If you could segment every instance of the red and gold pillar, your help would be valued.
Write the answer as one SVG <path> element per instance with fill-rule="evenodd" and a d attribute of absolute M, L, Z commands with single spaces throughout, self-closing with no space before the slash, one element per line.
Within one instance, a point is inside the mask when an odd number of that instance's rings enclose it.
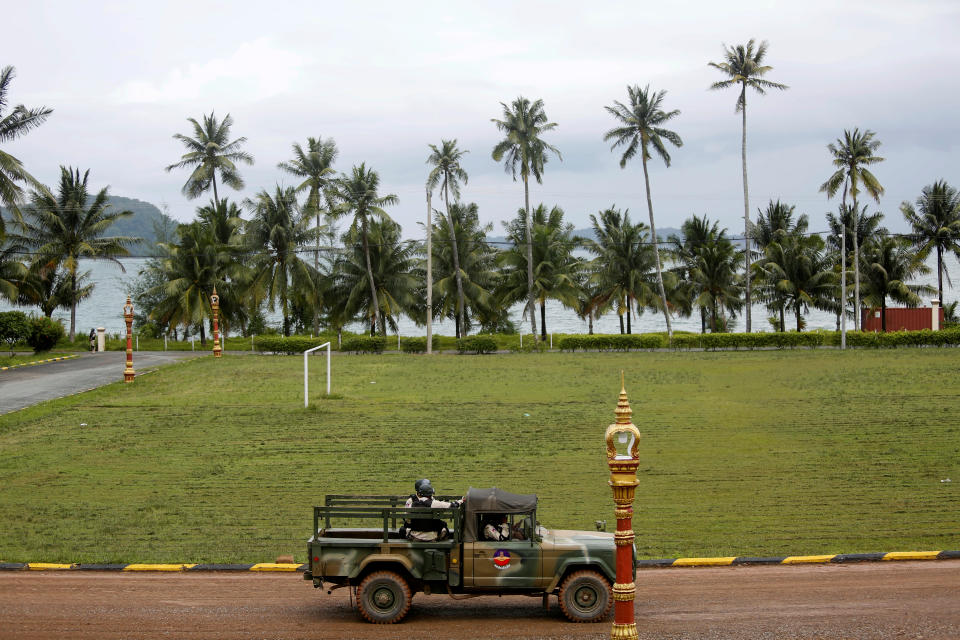
<path fill-rule="evenodd" d="M 617 523 L 615 536 L 616 554 L 616 582 L 613 587 L 614 607 L 614 621 L 610 638 L 617 640 L 636 640 L 638 636 L 634 615 L 635 583 L 635 570 L 633 548 L 635 535 L 632 529 L 633 503 L 635 491 L 638 484 L 636 474 L 639 463 L 639 431 L 631 421 L 632 411 L 629 405 L 621 371 L 621 389 L 615 413 L 616 421 L 607 428 L 605 436 L 607 451 L 607 461 L 610 472 L 609 484 L 612 489 Z"/>
<path fill-rule="evenodd" d="M 130 383 L 134 381 L 135 373 L 133 366 L 132 333 L 132 325 L 134 309 L 129 295 L 123 308 L 125 322 L 127 331 L 126 354 L 126 365 L 124 371 L 124 383 Z"/>
<path fill-rule="evenodd" d="M 211 298 L 211 305 L 213 316 L 213 354 L 215 358 L 220 358 L 222 355 L 221 343 L 220 345 L 218 318 L 219 304 L 219 297 L 217 294 L 215 286 Z"/>

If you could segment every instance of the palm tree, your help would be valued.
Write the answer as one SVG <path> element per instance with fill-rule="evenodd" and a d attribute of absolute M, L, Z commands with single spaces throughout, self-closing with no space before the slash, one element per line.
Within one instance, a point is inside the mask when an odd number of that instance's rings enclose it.
<path fill-rule="evenodd" d="M 549 151 L 562 160 L 559 150 L 542 139 L 543 134 L 556 128 L 556 123 L 548 122 L 542 99 L 531 102 L 519 95 L 509 106 L 502 102 L 504 120 L 492 119 L 498 130 L 505 134 L 505 138 L 493 148 L 492 157 L 496 162 L 504 161 L 505 170 L 516 180 L 518 167 L 524 184 L 526 223 L 526 250 L 528 311 L 534 341 L 538 340 L 535 313 L 533 239 L 529 199 L 529 178 L 531 173 L 538 183 L 542 183 L 542 177 Z"/>
<path fill-rule="evenodd" d="M 661 108 L 666 91 L 651 92 L 649 85 L 641 89 L 638 85 L 627 87 L 629 99 L 629 107 L 617 101 L 611 106 L 604 107 L 622 125 L 609 130 L 604 137 L 604 141 L 615 140 L 611 150 L 621 146 L 626 146 L 620 161 L 620 167 L 625 168 L 627 161 L 633 158 L 639 149 L 643 166 L 652 242 L 657 246 L 655 253 L 658 285 L 669 339 L 673 339 L 668 301 L 665 293 L 659 249 L 651 197 L 647 162 L 651 157 L 649 150 L 651 146 L 669 168 L 671 159 L 664 144 L 664 140 L 679 148 L 683 144 L 679 134 L 661 127 L 681 112 L 677 110 L 666 112 Z"/>
<path fill-rule="evenodd" d="M 89 203 L 88 183 L 89 169 L 81 176 L 80 171 L 61 166 L 61 177 L 56 197 L 46 189 L 32 192 L 23 231 L 28 242 L 34 249 L 35 255 L 33 267 L 45 273 L 64 267 L 69 275 L 71 315 L 69 337 L 73 342 L 76 325 L 76 306 L 79 300 L 79 284 L 78 271 L 80 258 L 105 259 L 117 263 L 124 272 L 126 270 L 116 257 L 129 255 L 128 247 L 140 238 L 116 236 L 104 237 L 110 226 L 120 219 L 134 215 L 129 211 L 113 211 L 108 203 L 108 188 L 101 189 Z"/>
<path fill-rule="evenodd" d="M 467 333 L 472 324 L 471 315 L 488 315 L 493 305 L 492 291 L 496 285 L 496 253 L 486 241 L 486 236 L 492 229 L 492 224 L 480 225 L 477 204 L 454 203 L 450 208 L 450 219 L 436 223 L 432 231 L 433 266 L 442 276 L 433 283 L 434 292 L 439 295 L 431 299 L 435 307 L 434 314 L 454 318 L 457 338 Z M 461 274 L 462 286 L 458 287 L 454 273 Z M 459 297 L 460 292 L 464 294 L 461 317 Z M 455 267 L 454 250 L 460 254 Z M 454 231 L 453 243 L 448 230 L 452 227 Z"/>
<path fill-rule="evenodd" d="M 308 189 L 306 211 L 315 215 L 317 230 L 321 227 L 322 198 L 328 188 L 334 174 L 333 164 L 337 158 L 338 150 L 335 141 L 331 138 L 327 139 L 308 137 L 306 153 L 298 143 L 293 143 L 293 153 L 294 157 L 292 161 L 278 163 L 278 168 L 304 180 L 295 188 L 298 193 Z M 320 233 L 316 239 L 314 262 L 314 271 L 319 275 Z M 313 334 L 319 334 L 319 309 L 315 309 L 313 321 Z"/>
<path fill-rule="evenodd" d="M 8 237 L 0 237 L 0 299 L 6 299 L 12 302 L 17 301 L 20 290 L 28 276 L 28 270 L 21 261 L 19 256 L 23 255 L 24 249 L 14 238 Z"/>
<path fill-rule="evenodd" d="M 5 144 L 22 136 L 43 123 L 53 110 L 45 107 L 28 108 L 21 104 L 16 106 L 9 113 L 3 114 L 8 102 L 8 89 L 15 75 L 14 67 L 8 66 L 0 70 L 0 144 Z M 26 171 L 18 159 L 0 150 L 0 205 L 7 207 L 16 218 L 20 217 L 18 206 L 23 198 L 23 190 L 18 183 L 23 183 L 41 191 L 45 188 Z M 4 216 L 0 215 L 0 242 L 2 242 L 5 234 Z"/>
<path fill-rule="evenodd" d="M 439 184 L 443 194 L 446 210 L 446 218 L 448 225 L 449 239 L 452 245 L 453 264 L 457 291 L 457 337 L 460 338 L 460 330 L 466 328 L 465 317 L 465 306 L 462 277 L 460 268 L 456 234 L 449 204 L 449 192 L 453 192 L 455 199 L 460 200 L 460 182 L 467 183 L 468 175 L 460 165 L 460 160 L 467 151 L 463 151 L 457 148 L 457 139 L 452 140 L 442 140 L 440 148 L 435 145 L 430 145 L 431 153 L 426 162 L 434 166 L 427 178 L 426 187 L 431 194 Z"/>
<path fill-rule="evenodd" d="M 762 64 L 767 53 L 768 41 L 763 41 L 754 49 L 756 40 L 750 39 L 747 44 L 730 47 L 724 46 L 724 61 L 719 63 L 709 62 L 709 66 L 717 69 L 727 76 L 726 80 L 716 82 L 709 86 L 711 90 L 725 89 L 739 84 L 740 91 L 736 104 L 735 111 L 742 114 L 742 143 L 741 147 L 744 203 L 745 254 L 746 310 L 746 332 L 751 333 L 751 276 L 749 202 L 746 151 L 746 123 L 747 87 L 751 88 L 761 95 L 765 95 L 768 89 L 786 90 L 789 86 L 767 80 L 762 77 L 772 70 L 771 66 Z"/>
<path fill-rule="evenodd" d="M 680 237 L 671 236 L 670 240 L 674 245 L 671 255 L 677 266 L 674 270 L 683 287 L 687 287 L 691 310 L 696 305 L 700 310 L 700 333 L 707 333 L 707 318 L 709 317 L 712 331 L 717 327 L 717 309 L 726 307 L 732 313 L 739 308 L 739 301 L 734 299 L 733 293 L 737 290 L 736 266 L 741 258 L 726 235 L 727 229 L 720 229 L 720 222 L 711 223 L 705 214 L 699 217 L 694 215 L 686 219 L 680 227 Z M 722 306 L 714 306 L 715 295 L 724 302 Z"/>
<path fill-rule="evenodd" d="M 247 226 L 246 240 L 249 251 L 254 252 L 252 282 L 254 291 L 267 299 L 272 312 L 279 301 L 283 318 L 283 334 L 290 335 L 290 302 L 296 291 L 315 307 L 320 305 L 320 291 L 314 286 L 317 281 L 316 274 L 307 263 L 300 258 L 297 252 L 315 238 L 319 231 L 310 228 L 311 218 L 309 214 L 299 212 L 294 188 L 277 186 L 273 196 L 263 189 L 254 199 L 249 199 L 244 203 L 254 214 Z"/>
<path fill-rule="evenodd" d="M 824 241 L 817 235 L 806 236 L 801 230 L 779 234 L 778 238 L 765 247 L 765 257 L 759 264 L 759 270 L 765 274 L 771 286 L 775 299 L 793 307 L 795 312 L 797 332 L 802 330 L 801 312 L 811 306 L 825 310 L 831 306 L 835 288 L 835 277 L 829 259 L 824 253 Z"/>
<path fill-rule="evenodd" d="M 539 302 L 541 319 L 541 339 L 545 340 L 547 336 L 545 309 L 546 299 L 554 299 L 571 308 L 577 308 L 580 291 L 579 283 L 583 264 L 573 253 L 580 239 L 572 235 L 573 225 L 563 223 L 563 210 L 557 206 L 550 209 L 541 204 L 530 213 L 533 224 L 532 245 L 535 301 Z M 512 247 L 501 253 L 498 260 L 504 268 L 500 286 L 500 297 L 506 306 L 523 299 L 525 291 L 524 273 L 528 271 L 526 251 L 522 250 L 526 213 L 522 208 L 514 220 L 505 224 Z"/>
<path fill-rule="evenodd" d="M 584 246 L 595 256 L 591 263 L 591 282 L 596 288 L 600 298 L 594 301 L 594 306 L 601 308 L 611 306 L 616 308 L 620 317 L 621 333 L 624 333 L 623 316 L 626 312 L 626 334 L 632 333 L 632 307 L 636 304 L 639 313 L 645 307 L 651 307 L 658 296 L 654 293 L 657 281 L 653 274 L 655 270 L 654 246 L 649 243 L 647 226 L 641 222 L 633 224 L 629 216 L 629 210 L 621 211 L 614 206 L 598 213 L 599 218 L 591 213 L 590 219 L 596 240 L 588 239 Z"/>
<path fill-rule="evenodd" d="M 901 203 L 901 211 L 912 228 L 914 234 L 914 245 L 918 251 L 917 258 L 924 261 L 932 250 L 936 248 L 937 260 L 938 294 L 940 302 L 943 305 L 943 278 L 946 273 L 949 285 L 949 275 L 942 261 L 944 252 L 951 252 L 960 260 L 960 194 L 942 179 L 923 188 L 921 196 L 916 200 L 916 209 L 908 202 Z"/>
<path fill-rule="evenodd" d="M 351 226 L 344 235 L 345 250 L 338 260 L 335 270 L 334 297 L 343 308 L 337 311 L 341 316 L 352 317 L 361 312 L 367 320 L 372 336 L 379 326 L 397 330 L 397 320 L 401 313 L 407 313 L 416 306 L 418 286 L 423 280 L 416 271 L 416 254 L 418 249 L 415 243 L 401 241 L 400 225 L 385 216 L 378 220 L 370 220 L 366 232 L 367 240 L 361 228 L 356 225 Z M 372 271 L 374 281 L 373 296 L 367 282 Z"/>
<path fill-rule="evenodd" d="M 794 220 L 795 206 L 783 203 L 778 199 L 775 203 L 772 199 L 765 210 L 759 210 L 756 222 L 751 224 L 751 238 L 759 255 L 751 256 L 751 262 L 766 255 L 767 247 L 782 240 L 786 237 L 795 234 L 804 235 L 808 228 L 808 218 L 804 213 Z M 779 332 L 785 332 L 785 307 L 788 301 L 787 297 L 783 293 L 783 288 L 776 286 L 777 279 L 767 282 L 766 292 L 762 292 L 761 297 L 768 299 L 768 309 L 779 312 Z M 764 269 L 753 269 L 750 275 L 765 274 Z"/>
<path fill-rule="evenodd" d="M 395 194 L 379 196 L 377 192 L 379 185 L 379 175 L 373 170 L 368 168 L 362 163 L 358 166 L 354 166 L 349 176 L 344 174 L 331 185 L 331 196 L 341 203 L 333 212 L 334 217 L 351 212 L 353 219 L 350 229 L 359 232 L 365 257 L 373 320 L 380 323 L 379 328 L 381 335 L 385 335 L 385 327 L 382 321 L 378 303 L 377 290 L 373 269 L 370 258 L 369 227 L 371 219 L 389 221 L 390 217 L 382 207 L 398 204 L 399 200 Z"/>
<path fill-rule="evenodd" d="M 883 216 L 881 212 L 867 213 L 867 205 L 860 206 L 858 212 L 854 213 L 851 206 L 840 204 L 838 213 L 827 212 L 826 217 L 830 231 L 827 237 L 827 245 L 833 257 L 834 269 L 839 269 L 843 276 L 837 302 L 834 306 L 834 310 L 837 314 L 837 330 L 841 331 L 841 324 L 845 324 L 847 309 L 851 302 L 846 292 L 845 282 L 849 276 L 847 265 L 856 265 L 846 248 L 856 245 L 861 247 L 874 237 L 889 233 L 882 225 Z M 862 265 L 858 267 L 862 271 Z"/>
<path fill-rule="evenodd" d="M 856 217 L 858 210 L 857 196 L 861 185 L 877 203 L 884 190 L 875 176 L 866 167 L 881 162 L 885 159 L 874 154 L 882 143 L 874 138 L 875 132 L 867 130 L 862 133 L 856 127 L 852 132 L 844 129 L 844 137 L 827 146 L 833 157 L 833 164 L 837 169 L 820 188 L 821 193 L 826 191 L 828 198 L 832 198 L 843 185 L 842 205 L 846 206 L 846 196 L 848 189 L 852 197 L 852 210 L 854 215 L 853 228 L 857 228 Z M 855 290 L 854 301 L 855 313 L 855 328 L 859 329 L 860 301 L 860 268 L 854 268 Z M 854 263 L 859 265 L 859 246 L 857 234 L 854 234 Z"/>
<path fill-rule="evenodd" d="M 865 301 L 872 307 L 880 307 L 882 330 L 886 332 L 886 301 L 888 297 L 897 302 L 916 307 L 920 302 L 919 293 L 933 293 L 933 288 L 927 285 L 912 285 L 907 282 L 918 275 L 929 273 L 930 269 L 922 261 L 919 256 L 911 252 L 911 243 L 909 239 L 882 235 L 864 244 L 864 269 Z"/>
<path fill-rule="evenodd" d="M 241 137 L 229 142 L 230 132 L 233 121 L 229 114 L 220 122 L 212 111 L 209 116 L 202 115 L 202 124 L 193 118 L 187 118 L 194 128 L 194 138 L 179 133 L 172 136 L 187 148 L 188 152 L 184 154 L 179 162 L 166 167 L 167 173 L 176 168 L 194 168 L 181 192 L 190 199 L 196 198 L 212 187 L 214 200 L 219 202 L 216 175 L 219 171 L 223 183 L 237 190 L 244 188 L 244 183 L 237 169 L 236 162 L 242 162 L 251 166 L 254 161 L 250 154 L 240 149 L 246 138 Z"/>

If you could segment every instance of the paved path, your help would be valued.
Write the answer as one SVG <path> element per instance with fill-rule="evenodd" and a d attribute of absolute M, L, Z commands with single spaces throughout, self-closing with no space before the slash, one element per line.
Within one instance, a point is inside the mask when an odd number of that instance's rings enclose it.
<path fill-rule="evenodd" d="M 125 352 L 105 352 L 96 354 L 84 354 L 78 358 L 28 367 L 21 367 L 0 372 L 0 415 L 45 401 L 69 395 L 121 380 L 123 375 Z M 208 354 L 204 352 L 169 352 L 138 352 L 134 354 L 134 366 L 138 374 L 175 361 Z"/>
<path fill-rule="evenodd" d="M 582 639 L 610 637 L 611 619 L 597 624 L 567 623 L 552 596 L 549 612 L 541 608 L 541 599 L 521 596 L 485 597 L 455 602 L 445 595 L 415 595 L 408 619 L 397 626 L 381 626 L 362 622 L 352 606 L 346 588 L 329 595 L 301 579 L 301 574 L 211 573 L 146 574 L 86 571 L 0 571 L 0 640 L 65 638 L 88 640 L 173 638 L 193 640 L 242 639 L 453 639 L 458 640 L 544 638 Z M 854 565 L 778 566 L 643 570 L 637 576 L 636 622 L 641 640 L 812 640 L 876 640 L 912 638 L 956 640 L 960 635 L 960 560 L 933 562 L 875 563 Z"/>

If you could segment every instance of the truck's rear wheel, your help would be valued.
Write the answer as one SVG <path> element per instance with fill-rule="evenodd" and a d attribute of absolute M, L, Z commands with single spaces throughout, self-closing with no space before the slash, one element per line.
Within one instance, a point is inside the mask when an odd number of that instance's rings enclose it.
<path fill-rule="evenodd" d="M 364 618 L 370 622 L 378 624 L 391 624 L 401 621 L 405 616 L 410 608 L 412 597 L 410 589 L 405 579 L 392 571 L 379 571 L 370 574 L 360 583 L 357 594 L 359 611 Z"/>
<path fill-rule="evenodd" d="M 583 570 L 571 574 L 566 578 L 560 588 L 559 595 L 560 607 L 567 618 L 574 622 L 596 622 L 605 618 L 611 609 L 613 601 L 611 586 L 604 577 L 595 571 Z"/>

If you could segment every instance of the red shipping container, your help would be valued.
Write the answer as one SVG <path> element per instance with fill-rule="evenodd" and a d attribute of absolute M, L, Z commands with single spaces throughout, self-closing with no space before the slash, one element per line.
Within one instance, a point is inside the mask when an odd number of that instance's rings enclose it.
<path fill-rule="evenodd" d="M 907 330 L 913 331 L 933 328 L 933 320 L 934 308 L 930 307 L 908 308 L 888 308 L 886 310 L 886 332 Z M 882 332 L 881 308 L 862 309 L 861 323 L 862 331 Z M 935 308 L 938 315 L 937 328 L 943 328 L 944 312 L 942 307 L 938 306 Z"/>

